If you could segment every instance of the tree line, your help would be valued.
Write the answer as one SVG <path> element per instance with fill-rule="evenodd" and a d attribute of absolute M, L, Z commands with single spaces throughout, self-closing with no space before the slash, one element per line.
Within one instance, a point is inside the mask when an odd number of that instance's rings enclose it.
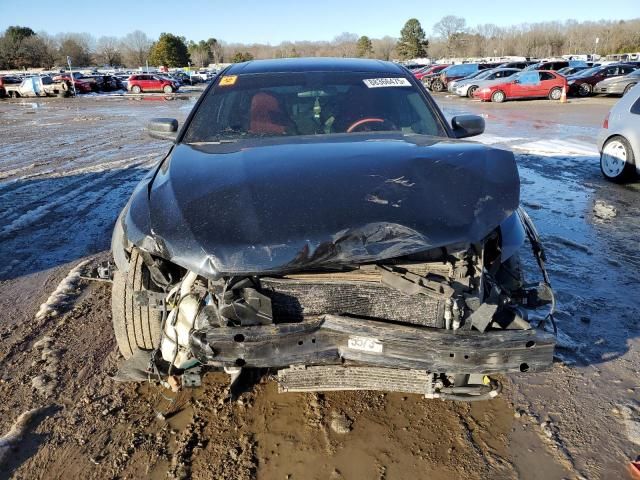
<path fill-rule="evenodd" d="M 492 24 L 468 26 L 464 18 L 450 15 L 433 24 L 431 36 L 427 34 L 419 21 L 414 18 L 409 19 L 396 37 L 388 36 L 377 38 L 345 32 L 328 41 L 309 41 L 283 42 L 277 45 L 261 44 L 228 43 L 212 37 L 206 40 L 193 41 L 170 33 L 162 33 L 157 40 L 152 40 L 142 31 L 134 31 L 122 37 L 106 36 L 96 38 L 86 33 L 63 33 L 55 35 L 33 31 L 30 27 L 10 26 L 0 37 L 0 69 L 17 69 L 39 67 L 49 68 L 65 65 L 68 56 L 76 66 L 104 65 L 135 68 L 147 64 L 155 66 L 184 67 L 190 64 L 200 68 L 211 63 L 239 62 L 259 58 L 281 58 L 307 56 L 366 57 L 387 60 L 427 57 L 436 58 L 450 57 L 459 58 L 515 55 L 541 58 L 564 54 L 597 53 L 601 55 L 640 51 L 640 19 L 612 21 L 579 22 L 572 20 L 525 24 L 503 27 Z"/>

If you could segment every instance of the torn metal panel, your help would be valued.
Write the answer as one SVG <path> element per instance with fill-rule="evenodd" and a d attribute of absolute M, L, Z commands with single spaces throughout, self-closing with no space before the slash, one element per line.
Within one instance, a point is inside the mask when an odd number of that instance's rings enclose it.
<path fill-rule="evenodd" d="M 143 195 L 145 188 L 139 187 L 131 200 L 124 221 L 124 229 L 132 243 L 210 279 L 232 274 L 261 274 L 336 267 L 397 257 L 456 243 L 479 241 L 514 213 L 519 204 L 519 178 L 512 153 L 476 144 L 412 135 L 366 133 L 310 137 L 249 139 L 230 144 L 195 147 L 184 144 L 177 144 L 152 181 L 147 181 L 148 196 Z"/>

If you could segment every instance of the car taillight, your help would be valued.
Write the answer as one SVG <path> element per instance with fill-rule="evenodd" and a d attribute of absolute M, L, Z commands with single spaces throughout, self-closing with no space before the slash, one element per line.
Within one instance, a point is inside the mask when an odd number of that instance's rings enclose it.
<path fill-rule="evenodd" d="M 608 112 L 603 122 L 602 128 L 607 129 L 608 129 L 609 124 L 610 112 Z"/>

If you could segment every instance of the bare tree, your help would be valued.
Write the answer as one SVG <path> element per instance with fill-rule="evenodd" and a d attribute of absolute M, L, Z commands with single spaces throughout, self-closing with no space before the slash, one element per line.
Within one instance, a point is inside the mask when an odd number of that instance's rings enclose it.
<path fill-rule="evenodd" d="M 103 36 L 98 39 L 95 51 L 97 61 L 109 66 L 116 66 L 122 63 L 121 47 L 120 42 L 116 37 L 110 36 Z"/>
<path fill-rule="evenodd" d="M 353 57 L 356 55 L 358 36 L 357 34 L 347 32 L 343 32 L 343 33 L 337 36 L 333 39 L 332 44 L 335 50 L 335 55 L 343 57 Z"/>
<path fill-rule="evenodd" d="M 389 36 L 386 36 L 380 39 L 372 39 L 372 43 L 375 57 L 384 60 L 391 60 L 394 56 L 397 39 Z"/>
<path fill-rule="evenodd" d="M 433 30 L 442 38 L 447 42 L 449 53 L 456 49 L 456 40 L 460 39 L 462 34 L 466 32 L 466 20 L 463 18 L 450 15 L 444 17 L 434 25 Z"/>
<path fill-rule="evenodd" d="M 125 63 L 131 67 L 144 65 L 147 60 L 152 43 L 145 33 L 139 30 L 137 30 L 126 35 L 123 40 L 122 45 L 125 56 Z"/>
<path fill-rule="evenodd" d="M 58 35 L 59 50 L 58 51 L 59 57 L 58 62 L 63 65 L 67 63 L 66 58 L 70 56 L 72 63 L 76 66 L 88 66 L 92 64 L 91 56 L 95 42 L 92 36 L 87 33 L 66 33 Z"/>

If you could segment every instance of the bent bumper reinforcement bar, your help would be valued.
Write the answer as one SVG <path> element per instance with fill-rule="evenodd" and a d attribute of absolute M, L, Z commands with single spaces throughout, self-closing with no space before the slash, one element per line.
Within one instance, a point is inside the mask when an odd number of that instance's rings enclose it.
<path fill-rule="evenodd" d="M 483 332 L 439 329 L 400 325 L 358 318 L 326 315 L 296 323 L 235 327 L 216 327 L 192 332 L 190 339 L 192 352 L 201 363 L 213 366 L 286 367 L 293 365 L 334 365 L 347 362 L 384 367 L 402 368 L 442 373 L 487 374 L 507 372 L 532 372 L 544 370 L 551 365 L 556 338 L 551 333 L 535 330 L 505 330 Z"/>

